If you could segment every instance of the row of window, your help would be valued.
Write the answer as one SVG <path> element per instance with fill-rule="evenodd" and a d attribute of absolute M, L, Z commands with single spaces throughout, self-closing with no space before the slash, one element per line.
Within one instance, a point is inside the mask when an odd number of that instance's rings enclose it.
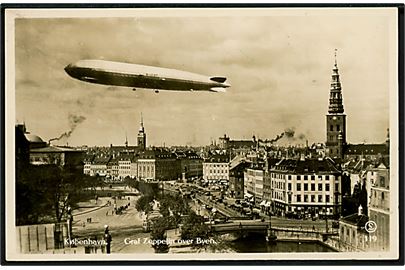
<path fill-rule="evenodd" d="M 324 187 L 322 183 L 316 185 L 315 183 L 307 184 L 308 183 L 300 184 L 302 183 L 297 183 L 296 186 L 296 191 L 323 191 L 323 186 L 325 191 L 330 191 L 330 185 L 329 183 L 325 183 L 325 184 Z M 285 190 L 285 183 L 272 181 L 272 188 L 281 189 Z M 288 183 L 288 191 L 291 191 L 292 189 L 292 184 L 290 183 Z M 339 191 L 339 185 L 337 182 L 335 185 L 335 191 Z"/>
<path fill-rule="evenodd" d="M 287 178 L 288 180 L 292 180 L 292 175 L 288 175 L 275 173 L 271 173 L 271 177 L 273 178 L 280 179 L 285 179 L 287 175 Z M 296 178 L 298 180 L 314 180 L 316 179 L 316 175 L 297 175 Z M 327 175 L 318 175 L 317 178 L 319 180 L 323 180 L 323 179 L 327 181 L 334 178 L 331 177 L 333 176 Z"/>
<path fill-rule="evenodd" d="M 208 167 L 209 166 L 216 168 L 216 167 L 221 168 L 227 168 L 228 166 L 228 164 L 218 164 L 204 163 L 204 165 Z"/>
<path fill-rule="evenodd" d="M 310 185 L 305 183 L 304 185 L 303 183 L 303 191 L 322 191 L 323 189 L 323 184 L 318 184 L 317 189 L 316 188 L 316 184 L 310 184 Z M 297 183 L 296 185 L 296 189 L 297 191 L 301 191 L 301 183 Z M 330 185 L 326 183 L 325 186 L 325 191 L 330 191 Z M 339 186 L 337 183 L 335 186 L 335 190 L 339 190 Z M 291 189 L 291 184 L 289 183 L 288 187 L 290 191 Z"/>
<path fill-rule="evenodd" d="M 317 203 L 315 202 L 322 203 L 323 201 L 323 195 L 317 195 L 319 196 L 313 195 L 305 195 L 302 197 L 301 195 L 297 195 L 297 202 L 306 202 Z M 330 202 L 330 197 L 331 196 L 327 195 L 325 197 L 325 202 L 328 203 Z M 289 200 L 291 203 L 291 195 L 289 195 Z M 303 201 L 301 201 L 302 199 L 303 197 Z M 316 198 L 318 199 L 316 202 Z"/>
<path fill-rule="evenodd" d="M 225 173 L 229 173 L 228 172 L 227 170 L 214 170 L 216 169 L 212 170 L 211 168 L 210 172 L 211 174 L 214 173 L 223 173 L 221 174 Z"/>

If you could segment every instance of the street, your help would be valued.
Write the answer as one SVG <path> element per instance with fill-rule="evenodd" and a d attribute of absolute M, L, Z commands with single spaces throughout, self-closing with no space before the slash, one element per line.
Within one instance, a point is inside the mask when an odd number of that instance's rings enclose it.
<path fill-rule="evenodd" d="M 94 200 L 89 201 L 95 206 L 93 211 L 81 213 L 77 211 L 73 211 L 73 236 L 79 238 L 92 237 L 96 236 L 98 239 L 102 239 L 104 232 L 104 226 L 108 224 L 110 233 L 112 237 L 111 249 L 111 253 L 153 253 L 154 251 L 152 247 L 148 244 L 143 244 L 142 241 L 138 244 L 125 244 L 125 238 L 129 238 L 133 239 L 138 238 L 149 238 L 149 233 L 144 233 L 142 230 L 142 224 L 143 222 L 139 212 L 135 208 L 135 204 L 139 196 L 128 196 L 116 200 L 117 207 L 124 206 L 130 203 L 129 207 L 120 214 L 119 215 L 113 214 L 114 206 L 114 200 L 109 197 L 104 197 L 98 198 L 98 205 L 94 204 Z M 89 218 L 92 222 L 87 222 Z M 111 205 L 106 204 L 110 201 Z M 103 204 L 104 206 L 100 208 L 96 208 L 102 206 Z"/>

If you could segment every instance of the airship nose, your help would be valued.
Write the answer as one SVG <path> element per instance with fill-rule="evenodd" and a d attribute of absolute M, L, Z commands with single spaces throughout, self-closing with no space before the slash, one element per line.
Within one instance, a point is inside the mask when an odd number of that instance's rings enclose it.
<path fill-rule="evenodd" d="M 71 64 L 68 65 L 64 68 L 65 72 L 71 76 L 72 76 L 74 68 L 75 67 Z"/>
<path fill-rule="evenodd" d="M 72 65 L 73 64 L 70 64 L 68 65 L 63 69 L 67 72 L 71 69 Z"/>
<path fill-rule="evenodd" d="M 222 83 L 222 86 L 225 87 L 230 87 L 232 86 L 228 83 Z"/>

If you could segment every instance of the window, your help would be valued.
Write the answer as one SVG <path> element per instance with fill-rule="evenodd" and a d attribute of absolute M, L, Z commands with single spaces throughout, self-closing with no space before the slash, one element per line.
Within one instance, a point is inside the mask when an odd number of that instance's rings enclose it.
<path fill-rule="evenodd" d="M 385 187 L 385 177 L 381 176 L 380 179 L 380 185 L 381 187 Z"/>
<path fill-rule="evenodd" d="M 382 192 L 381 195 L 381 200 L 384 200 L 385 198 L 384 199 L 385 195 L 384 197 L 384 192 Z"/>
<path fill-rule="evenodd" d="M 311 184 L 311 190 L 314 191 L 316 190 L 316 188 L 315 184 Z"/>
<path fill-rule="evenodd" d="M 339 185 L 337 182 L 335 185 L 335 192 L 339 192 Z"/>
<path fill-rule="evenodd" d="M 301 180 L 301 176 L 299 174 L 297 177 L 297 180 Z"/>
<path fill-rule="evenodd" d="M 325 180 L 329 180 L 329 175 L 326 175 L 325 178 Z"/>
<path fill-rule="evenodd" d="M 330 131 L 333 131 L 333 125 L 330 125 Z"/>
<path fill-rule="evenodd" d="M 322 202 L 322 195 L 318 195 L 318 202 Z"/>
<path fill-rule="evenodd" d="M 297 202 L 301 202 L 301 195 L 297 195 Z"/>
<path fill-rule="evenodd" d="M 291 183 L 288 183 L 288 190 L 291 190 Z"/>
<path fill-rule="evenodd" d="M 316 197 L 314 196 L 316 195 L 311 195 L 311 202 L 315 202 Z"/>
<path fill-rule="evenodd" d="M 304 180 L 308 180 L 308 176 L 306 175 L 304 175 Z"/>
<path fill-rule="evenodd" d="M 299 183 L 297 183 L 297 191 L 301 191 L 301 184 Z"/>
<path fill-rule="evenodd" d="M 330 198 L 329 195 L 326 195 L 326 203 L 329 203 L 330 202 Z"/>
<path fill-rule="evenodd" d="M 318 184 L 318 191 L 322 191 L 322 184 Z"/>
<path fill-rule="evenodd" d="M 291 175 L 288 175 L 288 180 L 291 180 Z"/>
<path fill-rule="evenodd" d="M 315 175 L 312 175 L 311 178 L 311 180 L 315 180 Z"/>
<path fill-rule="evenodd" d="M 325 191 L 329 191 L 330 189 L 329 184 L 325 184 Z"/>
<path fill-rule="evenodd" d="M 291 202 L 291 194 L 288 194 L 288 202 Z"/>
<path fill-rule="evenodd" d="M 304 191 L 307 191 L 308 189 L 308 184 L 304 184 Z"/>
<path fill-rule="evenodd" d="M 304 202 L 308 202 L 308 195 L 304 195 Z"/>
<path fill-rule="evenodd" d="M 340 125 L 337 125 L 336 127 L 336 131 L 340 131 Z"/>

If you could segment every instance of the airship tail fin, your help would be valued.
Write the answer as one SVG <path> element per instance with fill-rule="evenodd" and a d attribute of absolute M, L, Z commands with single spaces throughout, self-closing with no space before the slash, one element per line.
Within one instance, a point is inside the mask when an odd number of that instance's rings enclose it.
<path fill-rule="evenodd" d="M 220 87 L 213 87 L 209 89 L 211 90 L 209 91 L 216 92 L 221 92 L 225 93 L 226 92 L 226 88 Z"/>
<path fill-rule="evenodd" d="M 214 77 L 210 77 L 210 80 L 221 83 L 225 82 L 227 79 L 226 77 L 221 77 L 218 76 Z"/>

